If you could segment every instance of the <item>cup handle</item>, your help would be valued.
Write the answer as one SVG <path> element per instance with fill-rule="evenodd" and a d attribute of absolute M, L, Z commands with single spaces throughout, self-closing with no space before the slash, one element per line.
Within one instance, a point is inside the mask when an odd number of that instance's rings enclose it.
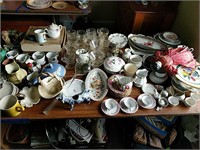
<path fill-rule="evenodd" d="M 26 109 L 22 106 L 20 107 L 16 107 L 16 111 L 19 112 L 24 111 Z"/>
<path fill-rule="evenodd" d="M 119 71 L 119 75 L 120 74 L 126 70 L 122 69 Z"/>
<path fill-rule="evenodd" d="M 62 29 L 62 25 L 59 25 L 59 29 L 61 30 Z"/>

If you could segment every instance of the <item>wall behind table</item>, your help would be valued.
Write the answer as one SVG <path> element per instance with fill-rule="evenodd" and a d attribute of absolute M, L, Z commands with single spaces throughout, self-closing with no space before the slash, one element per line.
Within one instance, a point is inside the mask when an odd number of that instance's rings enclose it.
<path fill-rule="evenodd" d="M 199 14 L 200 14 L 199 9 L 200 4 L 199 1 L 181 1 L 178 10 L 177 15 L 172 28 L 172 31 L 176 32 L 180 37 L 182 41 L 182 44 L 186 45 L 195 49 L 194 52 L 195 57 L 200 63 L 200 59 L 199 36 Z"/>

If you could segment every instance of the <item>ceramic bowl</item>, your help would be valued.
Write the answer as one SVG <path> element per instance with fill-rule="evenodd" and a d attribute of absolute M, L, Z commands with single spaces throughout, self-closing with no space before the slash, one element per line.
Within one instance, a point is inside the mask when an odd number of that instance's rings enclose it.
<path fill-rule="evenodd" d="M 198 93 L 193 93 L 193 91 L 190 95 L 190 97 L 196 101 L 200 101 L 200 94 Z"/>
<path fill-rule="evenodd" d="M 113 97 L 120 98 L 126 97 L 130 95 L 132 91 L 133 82 L 129 82 L 131 83 L 126 84 L 125 89 L 123 90 L 120 89 L 118 81 L 117 82 L 116 78 L 120 80 L 123 76 L 124 78 L 124 76 L 117 74 L 116 75 L 112 75 L 109 79 L 108 77 L 108 86 L 109 92 Z"/>
<path fill-rule="evenodd" d="M 186 105 L 184 106 L 191 107 L 196 105 L 196 102 L 193 98 L 189 97 L 188 97 L 182 102 Z"/>
<path fill-rule="evenodd" d="M 185 97 L 186 97 L 184 92 L 179 92 L 175 94 L 174 97 L 177 97 L 180 101 L 185 99 Z"/>
<path fill-rule="evenodd" d="M 171 106 L 175 106 L 179 105 L 179 101 L 177 97 L 171 96 L 169 98 L 168 96 L 168 101 Z"/>
<path fill-rule="evenodd" d="M 105 71 L 110 74 L 114 74 L 118 72 L 122 69 L 125 64 L 124 60 L 119 57 L 114 56 L 110 56 L 112 57 L 109 57 L 105 59 L 103 64 L 104 68 Z"/>

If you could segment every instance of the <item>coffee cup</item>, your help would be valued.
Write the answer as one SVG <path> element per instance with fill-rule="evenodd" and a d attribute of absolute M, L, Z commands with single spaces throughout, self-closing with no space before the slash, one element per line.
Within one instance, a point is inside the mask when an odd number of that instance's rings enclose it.
<path fill-rule="evenodd" d="M 58 63 L 58 58 L 57 60 L 58 54 L 57 52 L 48 52 L 46 55 L 47 58 L 49 63 Z"/>
<path fill-rule="evenodd" d="M 126 108 L 130 111 L 133 111 L 135 109 L 136 105 L 136 103 L 134 101 L 127 98 L 123 100 L 123 103 Z"/>
<path fill-rule="evenodd" d="M 0 110 L 4 111 L 8 116 L 13 117 L 18 116 L 21 112 L 25 110 L 25 109 L 19 102 L 16 96 L 14 95 L 8 95 L 6 96 L 0 100 Z"/>
<path fill-rule="evenodd" d="M 138 68 L 137 68 L 135 64 L 131 63 L 126 63 L 128 64 L 125 64 L 123 68 L 120 72 L 121 74 L 123 71 L 126 76 L 133 77 L 135 74 Z"/>
<path fill-rule="evenodd" d="M 129 61 L 127 62 L 135 64 L 137 67 L 138 68 L 140 68 L 142 65 L 142 60 L 143 60 L 141 56 L 137 55 L 132 55 L 129 57 Z"/>
<path fill-rule="evenodd" d="M 35 51 L 32 55 L 33 60 L 34 59 L 36 63 L 40 65 L 44 65 L 45 63 L 45 54 L 46 53 L 42 52 L 37 51 L 36 53 Z"/>
<path fill-rule="evenodd" d="M 116 106 L 115 100 L 111 99 L 107 99 L 105 102 L 105 106 L 107 111 L 112 111 Z"/>
<path fill-rule="evenodd" d="M 45 30 L 41 29 L 38 29 L 34 30 L 35 37 L 37 42 L 41 44 L 46 42 L 47 40 L 46 36 L 47 32 L 46 34 Z"/>

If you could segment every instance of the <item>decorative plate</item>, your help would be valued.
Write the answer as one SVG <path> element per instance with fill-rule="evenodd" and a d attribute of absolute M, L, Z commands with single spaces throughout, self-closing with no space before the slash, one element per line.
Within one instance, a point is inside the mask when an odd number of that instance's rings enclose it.
<path fill-rule="evenodd" d="M 83 92 L 85 88 L 85 82 L 83 80 L 79 79 L 73 79 L 75 80 L 71 83 L 71 80 L 66 81 L 63 87 L 63 91 L 62 89 L 63 94 L 67 97 L 72 97 L 79 94 Z M 69 86 L 70 83 L 71 85 Z"/>
<path fill-rule="evenodd" d="M 118 114 L 120 110 L 120 107 L 117 101 L 113 99 L 108 99 L 104 100 L 101 104 L 101 108 L 103 112 L 104 113 L 109 116 L 114 116 Z M 107 110 L 105 105 L 105 101 L 107 101 L 108 100 L 113 100 L 113 102 L 117 105 L 111 110 Z"/>
<path fill-rule="evenodd" d="M 68 7 L 70 5 L 66 2 L 54 2 L 52 5 L 53 8 L 58 9 L 64 9 Z"/>
<path fill-rule="evenodd" d="M 159 33 L 158 36 L 159 40 L 160 40 L 165 43 L 171 45 L 180 45 L 181 43 L 181 41 L 179 40 L 173 41 L 175 42 L 169 41 L 168 40 L 164 38 L 162 33 Z"/>
<path fill-rule="evenodd" d="M 178 35 L 172 32 L 165 32 L 164 31 L 163 36 L 166 40 L 174 43 L 175 42 L 178 40 Z"/>
<path fill-rule="evenodd" d="M 127 37 L 125 35 L 118 33 L 113 33 L 115 34 L 110 34 L 108 38 L 108 39 L 111 43 L 116 44 L 116 47 L 119 48 L 124 48 L 126 45 L 128 41 Z"/>
<path fill-rule="evenodd" d="M 137 101 L 139 105 L 140 106 L 146 109 L 153 109 L 156 105 L 156 101 L 151 95 L 147 94 L 140 94 L 138 98 L 137 97 Z M 142 103 L 143 99 L 147 99 L 151 101 L 151 104 L 147 105 L 144 105 L 143 101 Z"/>
<path fill-rule="evenodd" d="M 105 97 L 108 91 L 107 82 L 107 78 L 108 78 L 104 71 L 98 68 L 95 68 L 91 70 L 86 77 L 85 82 L 85 88 L 89 90 L 90 92 L 90 98 L 95 101 L 99 101 Z"/>
<path fill-rule="evenodd" d="M 125 64 L 124 60 L 119 57 L 114 56 L 110 56 L 112 57 L 109 57 L 104 60 L 104 65 L 103 63 L 105 71 L 108 73 L 113 74 L 118 72 L 122 69 Z"/>
<path fill-rule="evenodd" d="M 125 97 L 121 99 L 119 103 L 122 111 L 129 114 L 135 113 L 139 108 L 139 106 L 136 100 L 130 97 Z M 135 105 L 135 107 L 130 109 L 131 108 L 127 108 L 124 103 L 125 99 L 127 101 L 133 101 L 133 102 Z"/>
<path fill-rule="evenodd" d="M 177 74 L 186 82 L 188 82 L 192 84 L 199 85 L 200 85 L 200 66 L 197 66 L 193 69 L 188 67 L 178 66 L 177 67 L 177 71 L 178 69 Z"/>
<path fill-rule="evenodd" d="M 135 45 L 144 49 L 153 51 L 160 50 L 167 50 L 167 46 L 166 45 L 151 37 L 148 37 L 143 35 L 129 34 L 128 37 L 134 45 Z"/>

